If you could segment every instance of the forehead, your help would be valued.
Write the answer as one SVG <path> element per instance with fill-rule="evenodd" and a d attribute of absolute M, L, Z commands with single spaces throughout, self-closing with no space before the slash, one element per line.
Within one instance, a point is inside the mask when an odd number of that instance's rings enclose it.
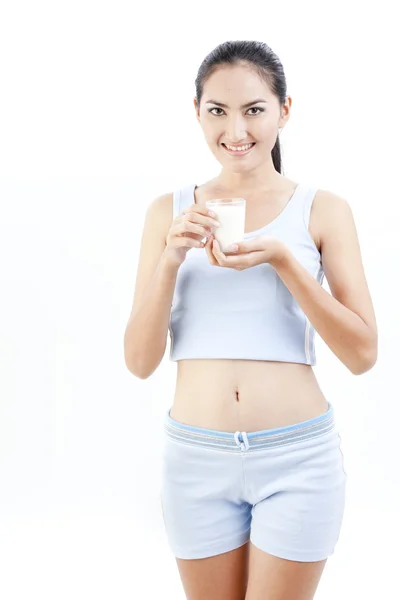
<path fill-rule="evenodd" d="M 264 97 L 269 100 L 272 94 L 267 83 L 258 73 L 255 69 L 247 66 L 238 66 L 224 66 L 218 67 L 214 73 L 208 78 L 204 85 L 204 98 L 205 102 L 210 97 L 222 102 L 231 98 L 239 102 L 253 99 L 259 97 Z"/>

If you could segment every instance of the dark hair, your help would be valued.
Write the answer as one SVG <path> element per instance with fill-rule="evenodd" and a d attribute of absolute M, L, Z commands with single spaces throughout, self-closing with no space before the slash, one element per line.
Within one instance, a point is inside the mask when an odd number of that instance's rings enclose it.
<path fill-rule="evenodd" d="M 281 106 L 285 103 L 287 88 L 286 79 L 283 67 L 278 57 L 266 43 L 255 41 L 226 41 L 218 46 L 208 54 L 201 64 L 195 81 L 196 93 L 196 99 L 199 107 L 203 92 L 204 84 L 209 77 L 222 65 L 230 65 L 234 66 L 243 62 L 254 68 L 262 79 L 266 81 L 274 95 L 278 98 Z M 275 169 L 282 175 L 282 165 L 280 141 L 278 136 L 275 144 L 272 150 L 272 158 Z"/>

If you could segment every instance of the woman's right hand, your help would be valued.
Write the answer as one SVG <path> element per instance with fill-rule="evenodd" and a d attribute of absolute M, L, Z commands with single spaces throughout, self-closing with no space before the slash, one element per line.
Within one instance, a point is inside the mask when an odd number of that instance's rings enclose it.
<path fill-rule="evenodd" d="M 188 251 L 192 248 L 204 248 L 204 243 L 200 241 L 214 232 L 212 231 L 220 225 L 217 219 L 212 217 L 207 209 L 200 207 L 196 203 L 183 210 L 173 221 L 167 236 L 167 241 L 164 253 L 171 265 L 178 267 L 184 262 Z"/>

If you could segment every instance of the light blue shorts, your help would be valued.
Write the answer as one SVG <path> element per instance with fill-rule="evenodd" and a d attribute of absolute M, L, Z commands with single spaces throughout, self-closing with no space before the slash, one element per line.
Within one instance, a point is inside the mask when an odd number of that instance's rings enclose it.
<path fill-rule="evenodd" d="M 332 554 L 339 537 L 344 511 L 347 474 L 344 469 L 340 437 L 335 424 L 333 408 L 330 402 L 327 412 L 315 418 L 290 426 L 248 433 L 244 432 L 231 433 L 188 426 L 172 419 L 168 410 L 165 421 L 165 441 L 162 463 L 161 497 L 162 511 L 168 544 L 176 558 L 197 559 L 213 556 L 238 548 L 249 540 L 261 550 L 285 559 L 305 562 L 323 560 Z"/>

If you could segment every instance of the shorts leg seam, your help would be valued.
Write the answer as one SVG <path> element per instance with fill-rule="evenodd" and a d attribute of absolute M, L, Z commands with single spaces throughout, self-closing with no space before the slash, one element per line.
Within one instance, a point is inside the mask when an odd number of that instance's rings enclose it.
<path fill-rule="evenodd" d="M 208 556 L 212 556 L 214 551 L 217 550 L 216 554 L 232 551 L 229 547 L 234 541 L 234 549 L 237 548 L 246 543 L 250 540 L 250 528 L 248 530 L 238 535 L 232 536 L 223 540 L 224 541 L 219 540 L 214 543 L 207 544 L 207 547 L 203 550 L 196 551 L 195 547 L 192 552 L 190 551 L 184 551 L 173 549 L 174 554 L 179 558 L 180 557 L 188 559 L 204 558 Z"/>

